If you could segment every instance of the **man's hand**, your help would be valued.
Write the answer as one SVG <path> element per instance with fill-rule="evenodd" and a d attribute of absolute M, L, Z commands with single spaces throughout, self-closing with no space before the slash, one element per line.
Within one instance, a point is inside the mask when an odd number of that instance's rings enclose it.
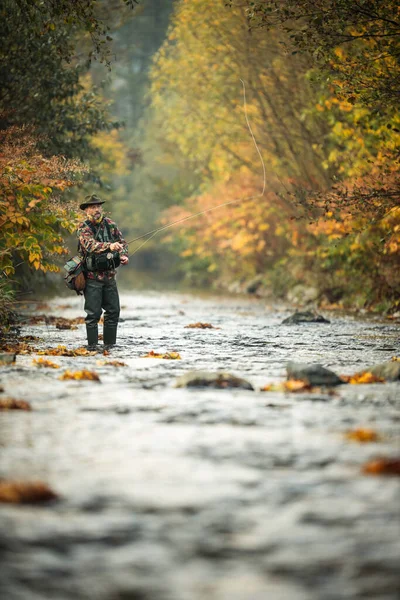
<path fill-rule="evenodd" d="M 123 254 L 120 258 L 120 261 L 122 265 L 124 265 L 128 264 L 129 260 L 128 256 L 124 255 Z"/>
<path fill-rule="evenodd" d="M 119 242 L 114 242 L 110 244 L 110 250 L 113 251 L 117 251 L 119 252 L 123 250 L 123 245 Z"/>

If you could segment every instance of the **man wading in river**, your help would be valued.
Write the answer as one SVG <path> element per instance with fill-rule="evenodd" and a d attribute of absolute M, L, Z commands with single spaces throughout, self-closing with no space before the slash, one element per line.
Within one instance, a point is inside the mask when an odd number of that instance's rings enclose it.
<path fill-rule="evenodd" d="M 85 301 L 84 309 L 86 313 L 86 326 L 88 345 L 89 349 L 95 349 L 98 343 L 98 323 L 104 308 L 103 342 L 105 347 L 110 347 L 116 343 L 117 328 L 120 311 L 119 296 L 116 281 L 116 269 L 120 264 L 124 265 L 128 263 L 128 246 L 116 224 L 103 214 L 102 200 L 94 194 L 86 197 L 80 208 L 86 212 L 86 220 L 78 225 L 77 235 L 79 240 L 79 250 L 84 258 L 86 269 L 86 286 L 84 291 Z"/>

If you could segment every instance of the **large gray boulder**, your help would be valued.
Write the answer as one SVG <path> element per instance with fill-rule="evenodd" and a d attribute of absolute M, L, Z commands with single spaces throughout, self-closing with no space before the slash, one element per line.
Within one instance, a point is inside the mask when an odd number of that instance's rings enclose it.
<path fill-rule="evenodd" d="M 254 390 L 253 386 L 248 381 L 225 372 L 218 372 L 214 373 L 205 371 L 191 371 L 178 378 L 175 384 L 175 387 L 209 387 L 218 389 L 233 388 L 237 388 L 249 390 Z"/>
<path fill-rule="evenodd" d="M 285 325 L 304 323 L 330 323 L 330 321 L 325 318 L 321 315 L 315 313 L 311 311 L 296 311 L 293 315 L 283 320 L 281 324 L 287 324 Z"/>
<path fill-rule="evenodd" d="M 366 369 L 366 371 L 370 372 L 374 375 L 383 379 L 387 381 L 400 381 L 400 361 L 396 361 L 392 360 L 372 366 Z"/>
<path fill-rule="evenodd" d="M 287 371 L 287 380 L 301 380 L 306 382 L 311 386 L 336 386 L 344 383 L 342 379 L 332 371 L 318 364 L 314 364 L 310 365 L 302 363 L 289 362 L 286 367 Z"/>

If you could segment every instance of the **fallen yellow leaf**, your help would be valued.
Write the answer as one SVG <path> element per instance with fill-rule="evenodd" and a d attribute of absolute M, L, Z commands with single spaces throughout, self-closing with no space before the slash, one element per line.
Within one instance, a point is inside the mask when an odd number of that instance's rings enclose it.
<path fill-rule="evenodd" d="M 6 481 L 0 481 L 0 502 L 7 503 L 38 503 L 56 499 L 57 495 L 51 489 L 47 484 L 40 482 L 32 482 Z"/>
<path fill-rule="evenodd" d="M 70 357 L 79 356 L 94 356 L 97 352 L 88 350 L 84 347 L 80 347 L 74 350 L 69 350 L 63 345 L 59 345 L 55 348 L 50 348 L 38 351 L 37 354 L 41 355 L 60 356 L 66 356 Z"/>
<path fill-rule="evenodd" d="M 92 371 L 86 370 L 85 369 L 81 371 L 71 371 L 67 370 L 64 374 L 59 377 L 60 380 L 89 380 L 96 381 L 100 382 L 100 379 L 97 373 Z"/>
<path fill-rule="evenodd" d="M 112 360 L 110 361 L 97 361 L 97 364 L 103 366 L 126 367 L 127 365 L 127 364 L 121 361 L 116 360 Z"/>
<path fill-rule="evenodd" d="M 50 368 L 57 369 L 61 366 L 49 360 L 43 359 L 44 358 L 39 358 L 37 359 L 33 359 L 32 364 L 39 367 L 43 368 Z"/>
<path fill-rule="evenodd" d="M 356 428 L 358 429 L 351 430 L 345 433 L 345 436 L 348 440 L 357 442 L 362 443 L 376 442 L 380 440 L 380 438 L 376 432 L 372 429 L 366 428 Z"/>
<path fill-rule="evenodd" d="M 375 475 L 389 475 L 400 476 L 400 458 L 387 458 L 383 457 L 370 461 L 363 466 L 362 472 L 366 474 Z"/>
<path fill-rule="evenodd" d="M 157 353 L 153 351 L 151 351 L 147 354 L 140 357 L 143 358 L 150 358 L 167 359 L 174 360 L 181 359 L 181 355 L 177 352 Z"/>
<path fill-rule="evenodd" d="M 28 411 L 32 410 L 31 405 L 27 402 L 22 400 L 18 400 L 11 398 L 1 398 L 0 401 L 0 410 L 21 410 Z"/>
<path fill-rule="evenodd" d="M 221 329 L 217 327 L 215 327 L 209 323 L 195 322 L 197 323 L 190 324 L 184 327 L 186 328 L 190 328 L 209 329 Z"/>
<path fill-rule="evenodd" d="M 341 376 L 342 380 L 347 383 L 356 385 L 361 384 L 379 383 L 383 383 L 386 381 L 382 378 L 378 377 L 370 372 L 366 371 L 360 372 L 355 374 L 351 376 Z"/>

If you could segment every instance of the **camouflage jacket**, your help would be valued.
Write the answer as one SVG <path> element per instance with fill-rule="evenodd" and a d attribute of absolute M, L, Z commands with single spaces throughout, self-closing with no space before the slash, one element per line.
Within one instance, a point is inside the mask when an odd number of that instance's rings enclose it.
<path fill-rule="evenodd" d="M 123 237 L 115 222 L 107 217 L 103 217 L 102 221 L 98 224 L 94 224 L 87 220 L 79 224 L 77 231 L 77 235 L 79 242 L 79 251 L 84 256 L 89 253 L 101 253 L 110 249 L 110 244 L 114 242 L 120 242 L 125 247 L 120 253 L 121 256 L 128 256 L 128 246 Z M 109 279 L 114 279 L 116 274 L 116 270 L 100 271 L 88 271 L 86 275 L 88 279 L 102 280 Z M 109 229 L 111 234 L 111 240 L 109 234 Z"/>

